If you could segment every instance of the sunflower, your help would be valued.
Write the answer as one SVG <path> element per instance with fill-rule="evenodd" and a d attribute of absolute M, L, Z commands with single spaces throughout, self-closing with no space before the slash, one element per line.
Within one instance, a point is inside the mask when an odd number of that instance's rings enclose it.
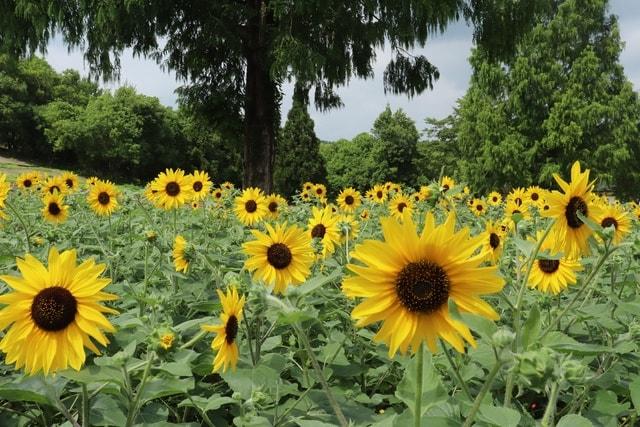
<path fill-rule="evenodd" d="M 58 224 L 63 222 L 67 220 L 68 214 L 69 206 L 64 204 L 64 197 L 56 192 L 52 194 L 46 194 L 43 199 L 43 205 L 42 213 L 45 219 L 50 222 Z"/>
<path fill-rule="evenodd" d="M 503 252 L 505 231 L 497 224 L 489 220 L 486 224 L 485 232 L 480 235 L 483 237 L 483 249 L 486 254 L 486 259 L 490 261 L 493 264 L 497 264 L 502 253 Z"/>
<path fill-rule="evenodd" d="M 529 288 L 536 288 L 543 292 L 548 293 L 557 294 L 571 284 L 575 284 L 577 280 L 576 272 L 581 271 L 583 267 L 577 260 L 564 256 L 560 257 L 553 249 L 555 245 L 554 236 L 549 236 L 542 244 L 540 248 L 542 252 L 549 253 L 550 257 L 536 259 L 533 263 L 528 282 Z M 536 238 L 540 239 L 543 233 L 539 232 Z"/>
<path fill-rule="evenodd" d="M 419 192 L 414 192 L 410 197 L 411 199 L 414 203 L 418 203 L 425 200 L 425 197 L 423 193 Z"/>
<path fill-rule="evenodd" d="M 325 185 L 321 184 L 315 184 L 312 190 L 312 194 L 317 198 L 322 200 L 326 198 L 326 189 Z"/>
<path fill-rule="evenodd" d="M 428 186 L 421 186 L 419 192 L 422 195 L 423 199 L 424 200 L 425 200 L 431 197 L 432 193 L 432 191 L 430 187 Z"/>
<path fill-rule="evenodd" d="M 383 185 L 375 185 L 374 187 L 367 191 L 366 195 L 369 198 L 373 201 L 377 203 L 381 204 L 385 202 L 387 198 L 387 193 Z"/>
<path fill-rule="evenodd" d="M 524 204 L 524 203 L 527 199 L 527 195 L 525 189 L 521 188 L 522 187 L 518 187 L 513 189 L 512 190 L 506 197 L 507 202 L 513 202 L 516 206 L 520 206 Z"/>
<path fill-rule="evenodd" d="M 441 179 L 440 183 L 440 187 L 442 192 L 446 192 L 451 189 L 455 186 L 455 181 L 451 178 L 447 176 L 443 176 Z"/>
<path fill-rule="evenodd" d="M 226 181 L 220 186 L 226 191 L 230 191 L 234 189 L 234 184 L 228 181 Z"/>
<path fill-rule="evenodd" d="M 480 216 L 485 214 L 487 209 L 485 204 L 483 200 L 476 198 L 477 199 L 473 199 L 473 201 L 471 210 L 475 216 Z"/>
<path fill-rule="evenodd" d="M 234 210 L 236 215 L 244 225 L 251 226 L 263 220 L 268 213 L 268 209 L 265 197 L 264 197 L 261 189 L 251 187 L 244 190 L 240 196 L 236 197 Z"/>
<path fill-rule="evenodd" d="M 173 346 L 175 339 L 175 334 L 172 332 L 168 331 L 163 333 L 162 333 L 159 338 L 159 347 L 160 347 L 164 350 L 168 350 Z"/>
<path fill-rule="evenodd" d="M 527 202 L 531 205 L 536 207 L 541 208 L 544 202 L 545 194 L 544 190 L 538 186 L 531 186 L 526 189 L 525 195 Z"/>
<path fill-rule="evenodd" d="M 0 174 L 0 219 L 5 218 L 7 217 L 1 209 L 4 209 L 5 205 L 5 201 L 8 196 L 9 190 L 10 190 L 10 186 L 9 182 L 6 181 L 6 175 L 1 173 Z"/>
<path fill-rule="evenodd" d="M 337 199 L 338 204 L 342 210 L 351 213 L 353 213 L 361 203 L 361 197 L 360 193 L 351 187 L 342 190 Z"/>
<path fill-rule="evenodd" d="M 523 204 L 519 205 L 513 200 L 508 200 L 505 207 L 505 216 L 509 219 L 515 224 L 515 216 L 519 214 L 522 219 L 526 219 L 530 218 L 529 208 L 527 204 Z"/>
<path fill-rule="evenodd" d="M 223 200 L 224 196 L 224 190 L 221 188 L 217 188 L 212 190 L 212 195 L 213 199 L 217 202 L 221 202 Z"/>
<path fill-rule="evenodd" d="M 47 267 L 31 255 L 27 254 L 24 259 L 18 258 L 16 262 L 22 276 L 0 276 L 14 291 L 0 297 L 0 303 L 8 305 L 0 311 L 0 331 L 10 327 L 0 342 L 0 350 L 6 353 L 5 364 L 15 364 L 16 369 L 24 368 L 26 373 L 32 375 L 42 370 L 47 375 L 70 367 L 79 371 L 85 360 L 85 347 L 100 355 L 91 338 L 105 347 L 109 342 L 102 331 L 115 332 L 114 328 L 102 313 L 118 313 L 100 304 L 103 301 L 116 300 L 116 296 L 101 291 L 111 282 L 109 278 L 99 278 L 105 269 L 105 265 L 88 260 L 76 266 L 76 250 L 70 250 L 59 253 L 56 248 L 50 248 Z"/>
<path fill-rule="evenodd" d="M 388 186 L 387 192 L 390 193 L 394 194 L 395 193 L 401 193 L 402 191 L 400 184 L 390 182 L 386 184 L 385 185 L 386 188 Z"/>
<path fill-rule="evenodd" d="M 636 206 L 633 211 L 633 215 L 635 216 L 636 220 L 640 221 L 640 206 Z"/>
<path fill-rule="evenodd" d="M 617 246 L 631 230 L 631 220 L 627 212 L 619 205 L 601 204 L 594 220 L 604 228 L 612 226 L 614 227 L 613 243 Z"/>
<path fill-rule="evenodd" d="M 72 172 L 68 171 L 62 174 L 61 179 L 63 180 L 67 190 L 67 192 L 71 193 L 77 191 L 79 186 L 79 180 L 77 175 Z"/>
<path fill-rule="evenodd" d="M 160 173 L 153 183 L 151 191 L 155 191 L 156 204 L 164 209 L 168 210 L 177 208 L 191 200 L 193 196 L 193 191 L 190 178 L 182 169 L 166 169 L 166 171 Z"/>
<path fill-rule="evenodd" d="M 413 211 L 413 203 L 409 198 L 405 196 L 401 193 L 397 193 L 389 203 L 389 211 L 390 215 L 397 219 L 401 220 L 406 216 L 410 217 Z"/>
<path fill-rule="evenodd" d="M 52 194 L 57 193 L 62 194 L 66 193 L 67 187 L 65 182 L 62 176 L 54 176 L 46 179 L 42 184 L 42 191 L 45 193 Z"/>
<path fill-rule="evenodd" d="M 214 360 L 213 368 L 213 372 L 218 372 L 222 367 L 222 372 L 226 372 L 227 368 L 231 365 L 233 371 L 235 371 L 239 355 L 238 347 L 236 341 L 243 312 L 243 307 L 245 303 L 245 296 L 240 297 L 235 287 L 233 285 L 225 294 L 218 290 L 217 291 L 222 307 L 222 312 L 220 316 L 221 324 L 215 325 L 203 325 L 202 328 L 205 331 L 216 333 L 216 336 L 212 342 L 211 347 L 217 353 Z"/>
<path fill-rule="evenodd" d="M 310 200 L 311 200 L 311 193 L 308 191 L 302 191 L 300 194 L 300 196 L 301 200 L 307 202 Z"/>
<path fill-rule="evenodd" d="M 90 189 L 87 197 L 87 201 L 94 212 L 99 215 L 107 216 L 112 214 L 118 206 L 117 197 L 118 193 L 115 185 L 108 181 L 97 181 Z"/>
<path fill-rule="evenodd" d="M 266 202 L 268 210 L 268 216 L 273 219 L 277 218 L 280 214 L 280 213 L 287 205 L 286 199 L 281 196 L 277 194 L 271 194 L 266 198 Z"/>
<path fill-rule="evenodd" d="M 182 235 L 177 235 L 174 241 L 174 245 L 173 247 L 172 254 L 175 270 L 179 272 L 187 273 L 190 264 L 191 258 L 190 253 L 187 242 Z"/>
<path fill-rule="evenodd" d="M 369 219 L 370 215 L 370 212 L 366 209 L 365 209 L 361 211 L 359 217 L 360 215 L 361 220 L 365 221 Z"/>
<path fill-rule="evenodd" d="M 208 195 L 210 190 L 212 186 L 212 183 L 207 172 L 195 170 L 191 176 L 192 196 L 193 200 L 199 201 L 203 200 Z"/>
<path fill-rule="evenodd" d="M 302 191 L 304 191 L 311 192 L 313 189 L 315 185 L 314 183 L 310 182 L 305 182 L 302 186 Z"/>
<path fill-rule="evenodd" d="M 492 191 L 488 196 L 488 201 L 489 205 L 494 206 L 498 206 L 500 205 L 502 201 L 502 197 L 500 193 L 495 191 Z"/>
<path fill-rule="evenodd" d="M 98 177 L 94 176 L 87 178 L 85 182 L 86 187 L 90 190 L 96 183 L 100 181 L 100 180 Z"/>
<path fill-rule="evenodd" d="M 191 203 L 191 205 L 192 209 L 196 210 L 197 209 L 201 206 L 199 202 L 194 200 Z"/>
<path fill-rule="evenodd" d="M 579 211 L 583 216 L 595 221 L 598 208 L 592 201 L 592 194 L 593 182 L 589 182 L 589 169 L 581 173 L 580 163 L 576 160 L 571 169 L 571 182 L 567 183 L 559 175 L 554 174 L 555 179 L 564 193 L 557 191 L 549 192 L 546 197 L 550 207 L 547 211 L 541 211 L 544 216 L 556 218 L 551 233 L 556 237 L 554 250 L 563 252 L 570 257 L 576 257 L 590 253 L 588 239 L 593 232 L 577 215 Z"/>
<path fill-rule="evenodd" d="M 310 236 L 296 225 L 289 226 L 285 224 L 276 224 L 274 229 L 270 224 L 266 224 L 267 234 L 257 230 L 250 230 L 256 239 L 243 244 L 243 250 L 249 257 L 245 263 L 246 268 L 252 272 L 255 280 L 261 280 L 274 288 L 274 293 L 283 294 L 289 285 L 297 285 L 305 281 L 310 274 L 310 268 L 314 258 L 314 254 Z"/>
<path fill-rule="evenodd" d="M 352 256 L 364 265 L 349 264 L 347 269 L 356 274 L 345 279 L 341 288 L 347 297 L 363 297 L 367 299 L 352 310 L 352 316 L 360 327 L 379 321 L 384 322 L 373 340 L 387 342 L 390 358 L 399 350 L 404 354 L 410 346 L 414 352 L 424 340 L 432 352 L 437 351 L 436 343 L 439 336 L 460 352 L 464 352 L 464 340 L 475 347 L 475 341 L 468 327 L 460 321 L 452 318 L 449 313 L 448 302 L 451 297 L 461 312 L 470 312 L 496 321 L 499 316 L 490 305 L 481 299 L 480 295 L 500 292 L 505 282 L 499 277 L 495 266 L 481 267 L 486 253 L 474 254 L 482 243 L 481 235 L 470 239 L 468 228 L 454 233 L 455 214 L 450 212 L 444 224 L 436 226 L 434 216 L 429 212 L 426 217 L 423 232 L 418 236 L 412 219 L 408 218 L 401 223 L 391 217 L 382 220 L 383 241 L 368 240 L 356 247 Z"/>
<path fill-rule="evenodd" d="M 309 220 L 308 225 L 308 231 L 312 239 L 317 239 L 321 242 L 323 258 L 335 251 L 335 245 L 340 239 L 340 232 L 337 225 L 338 217 L 333 214 L 330 208 L 322 208 L 312 207 L 312 216 Z"/>
<path fill-rule="evenodd" d="M 33 191 L 35 189 L 38 182 L 38 177 L 37 173 L 33 172 L 27 172 L 18 176 L 16 180 L 17 187 L 23 190 Z"/>

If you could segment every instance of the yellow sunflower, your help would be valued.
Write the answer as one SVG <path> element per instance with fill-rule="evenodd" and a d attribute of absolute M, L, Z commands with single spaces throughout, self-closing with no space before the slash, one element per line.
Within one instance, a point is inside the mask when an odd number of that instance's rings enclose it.
<path fill-rule="evenodd" d="M 410 217 L 413 211 L 413 202 L 407 197 L 401 193 L 397 193 L 389 203 L 389 211 L 390 215 L 399 220 L 400 220 L 406 217 Z"/>
<path fill-rule="evenodd" d="M 430 187 L 428 186 L 421 186 L 419 192 L 422 195 L 423 199 L 421 200 L 425 200 L 431 197 L 432 193 L 432 191 Z"/>
<path fill-rule="evenodd" d="M 538 186 L 531 186 L 527 188 L 525 195 L 527 202 L 531 205 L 539 208 L 543 206 L 545 195 L 545 191 Z"/>
<path fill-rule="evenodd" d="M 266 198 L 266 202 L 268 210 L 268 216 L 273 219 L 277 218 L 283 210 L 287 205 L 287 201 L 281 196 L 277 194 L 271 194 Z"/>
<path fill-rule="evenodd" d="M 115 211 L 118 206 L 117 196 L 118 192 L 114 184 L 108 181 L 97 181 L 90 189 L 87 197 L 87 201 L 94 212 L 99 215 L 106 216 L 110 215 Z"/>
<path fill-rule="evenodd" d="M 55 191 L 53 194 L 46 194 L 43 199 L 43 205 L 42 214 L 45 219 L 50 222 L 58 224 L 63 222 L 67 220 L 68 214 L 69 206 L 64 204 L 64 197 Z"/>
<path fill-rule="evenodd" d="M 72 172 L 68 171 L 62 174 L 61 178 L 64 182 L 66 187 L 66 191 L 70 193 L 72 193 L 78 190 L 79 184 L 79 180 L 77 175 Z"/>
<path fill-rule="evenodd" d="M 365 221 L 369 219 L 370 218 L 370 214 L 369 210 L 365 209 L 360 212 L 360 216 L 361 220 Z"/>
<path fill-rule="evenodd" d="M 193 200 L 199 201 L 204 200 L 209 193 L 212 186 L 212 183 L 207 172 L 195 170 L 191 176 L 192 196 Z"/>
<path fill-rule="evenodd" d="M 186 175 L 184 171 L 180 169 L 166 169 L 166 171 L 160 173 L 156 179 L 152 182 L 151 190 L 155 192 L 156 205 L 164 209 L 168 210 L 177 208 L 183 205 L 193 198 L 193 190 L 190 177 Z"/>
<path fill-rule="evenodd" d="M 516 187 L 518 188 L 511 189 L 513 190 L 508 194 L 506 199 L 508 204 L 508 202 L 513 202 L 516 206 L 520 206 L 524 204 L 527 199 L 527 195 L 525 189 L 520 187 Z"/>
<path fill-rule="evenodd" d="M 235 287 L 233 285 L 225 294 L 218 290 L 217 291 L 222 307 L 222 312 L 220 316 L 221 324 L 213 325 L 202 325 L 204 331 L 212 332 L 217 335 L 212 342 L 211 347 L 217 353 L 214 360 L 213 368 L 213 372 L 218 372 L 221 368 L 224 373 L 230 365 L 235 372 L 239 354 L 238 347 L 236 341 L 243 312 L 243 307 L 245 303 L 245 296 L 240 297 Z"/>
<path fill-rule="evenodd" d="M 99 278 L 105 269 L 105 265 L 88 260 L 76 266 L 76 250 L 70 250 L 59 253 L 56 248 L 50 248 L 47 267 L 28 253 L 24 259 L 17 258 L 17 265 L 22 276 L 0 276 L 12 289 L 10 293 L 0 296 L 0 304 L 7 304 L 0 312 L 0 331 L 10 327 L 0 342 L 0 350 L 6 353 L 5 364 L 15 364 L 16 369 L 24 368 L 26 373 L 31 375 L 43 371 L 46 375 L 70 367 L 79 371 L 85 361 L 85 347 L 100 355 L 91 338 L 105 347 L 109 342 L 102 331 L 114 332 L 114 328 L 102 313 L 118 313 L 100 304 L 104 301 L 115 300 L 116 296 L 101 291 L 111 282 L 109 278 Z"/>
<path fill-rule="evenodd" d="M 322 200 L 326 198 L 326 189 L 325 185 L 321 184 L 315 184 L 312 190 L 312 194 L 317 198 Z"/>
<path fill-rule="evenodd" d="M 371 199 L 373 201 L 377 203 L 381 204 L 385 202 L 387 198 L 387 191 L 386 191 L 384 186 L 382 185 L 375 185 L 374 187 L 367 191 L 367 197 Z"/>
<path fill-rule="evenodd" d="M 486 212 L 487 208 L 483 200 L 476 198 L 477 199 L 473 199 L 471 210 L 472 211 L 474 215 L 479 216 L 484 215 Z"/>
<path fill-rule="evenodd" d="M 555 242 L 555 236 L 550 235 L 541 245 L 541 252 L 548 253 L 551 258 L 541 258 L 534 260 L 528 282 L 529 288 L 536 288 L 541 291 L 547 293 L 557 294 L 568 287 L 568 286 L 577 282 L 577 272 L 583 269 L 582 265 L 575 259 L 564 256 L 560 257 L 554 250 Z M 538 231 L 537 238 L 540 239 L 543 233 Z"/>
<path fill-rule="evenodd" d="M 228 181 L 226 181 L 221 185 L 221 189 L 222 188 L 227 191 L 230 191 L 234 189 L 234 184 Z"/>
<path fill-rule="evenodd" d="M 301 229 L 295 225 L 289 227 L 285 224 L 276 224 L 274 229 L 270 224 L 266 224 L 267 234 L 257 230 L 251 230 L 255 240 L 244 243 L 243 250 L 249 257 L 245 263 L 246 268 L 252 272 L 255 280 L 261 280 L 268 285 L 273 286 L 275 294 L 283 294 L 289 285 L 297 285 L 305 281 L 310 274 L 310 268 L 314 259 L 314 254 L 310 236 Z"/>
<path fill-rule="evenodd" d="M 351 187 L 349 187 L 341 191 L 337 199 L 337 203 L 342 210 L 347 212 L 352 213 L 360 206 L 361 202 L 361 197 L 360 193 Z"/>
<path fill-rule="evenodd" d="M 510 220 L 515 223 L 515 216 L 519 214 L 521 217 L 521 219 L 530 219 L 530 214 L 528 204 L 524 204 L 519 205 L 513 200 L 508 200 L 505 207 L 505 216 Z"/>
<path fill-rule="evenodd" d="M 190 253 L 187 242 L 182 235 L 177 235 L 174 241 L 174 245 L 173 247 L 172 254 L 175 270 L 179 272 L 187 273 L 190 264 L 191 258 Z"/>
<path fill-rule="evenodd" d="M 325 257 L 335 251 L 335 245 L 340 241 L 340 232 L 337 225 L 338 217 L 333 214 L 330 208 L 326 207 L 322 209 L 313 206 L 312 211 L 312 216 L 309 220 L 308 225 L 308 231 L 312 239 L 319 239 L 322 247 L 322 256 Z"/>
<path fill-rule="evenodd" d="M 613 226 L 614 228 L 613 244 L 618 245 L 631 230 L 631 220 L 627 212 L 619 205 L 613 205 L 609 204 L 603 205 L 601 204 L 594 220 L 604 228 Z"/>
<path fill-rule="evenodd" d="M 315 185 L 314 183 L 310 182 L 305 182 L 302 186 L 302 191 L 304 191 L 311 192 L 313 189 Z"/>
<path fill-rule="evenodd" d="M 636 220 L 640 221 L 640 206 L 636 207 L 635 207 L 633 211 L 633 215 L 635 216 Z"/>
<path fill-rule="evenodd" d="M 33 172 L 27 172 L 18 176 L 16 180 L 17 187 L 23 190 L 34 191 L 38 182 L 38 177 L 37 173 Z"/>
<path fill-rule="evenodd" d="M 5 201 L 8 196 L 8 194 L 10 190 L 10 186 L 9 182 L 6 181 L 6 175 L 1 173 L 0 174 L 0 218 L 5 218 L 7 217 L 1 209 L 4 209 L 5 205 Z"/>
<path fill-rule="evenodd" d="M 451 178 L 447 176 L 443 176 L 441 179 L 440 183 L 440 187 L 442 192 L 446 192 L 451 189 L 455 186 L 455 181 Z"/>
<path fill-rule="evenodd" d="M 499 206 L 502 202 L 502 195 L 498 192 L 494 191 L 489 194 L 487 199 L 489 204 L 492 206 Z"/>
<path fill-rule="evenodd" d="M 399 350 L 404 353 L 411 347 L 414 352 L 424 340 L 431 351 L 435 353 L 437 338 L 442 338 L 460 352 L 464 352 L 464 340 L 475 347 L 475 340 L 465 324 L 450 317 L 448 305 L 449 298 L 454 301 L 461 312 L 469 312 L 495 320 L 500 318 L 490 305 L 481 299 L 480 295 L 500 292 L 505 282 L 499 277 L 495 266 L 481 267 L 486 253 L 474 254 L 482 243 L 482 236 L 470 238 L 468 228 L 455 232 L 455 214 L 450 213 L 443 224 L 436 226 L 434 216 L 428 212 L 422 233 L 417 235 L 414 222 L 409 218 L 401 223 L 391 217 L 382 220 L 383 241 L 368 240 L 356 247 L 352 257 L 363 264 L 348 264 L 348 269 L 356 274 L 345 279 L 341 288 L 348 298 L 361 297 L 367 298 L 353 310 L 352 316 L 360 327 L 379 321 L 384 321 L 374 339 L 387 343 L 390 358 Z"/>
<path fill-rule="evenodd" d="M 65 182 L 62 176 L 54 176 L 46 179 L 42 184 L 42 191 L 45 193 L 52 194 L 57 193 L 62 194 L 66 193 L 67 187 Z"/>
<path fill-rule="evenodd" d="M 481 235 L 483 238 L 483 250 L 486 254 L 486 259 L 490 261 L 493 264 L 497 264 L 503 251 L 505 231 L 497 224 L 491 221 L 487 221 L 485 231 Z"/>
<path fill-rule="evenodd" d="M 168 350 L 173 346 L 175 339 L 175 334 L 172 332 L 169 331 L 162 333 L 159 339 L 159 346 L 164 350 Z"/>
<path fill-rule="evenodd" d="M 85 186 L 90 190 L 96 183 L 100 181 L 100 180 L 98 177 L 94 176 L 87 178 L 85 182 Z"/>
<path fill-rule="evenodd" d="M 410 197 L 411 199 L 414 203 L 418 203 L 425 200 L 425 197 L 423 193 L 419 192 L 414 192 Z"/>
<path fill-rule="evenodd" d="M 300 196 L 301 200 L 307 202 L 310 200 L 311 200 L 311 192 L 307 191 L 302 191 L 300 194 Z"/>
<path fill-rule="evenodd" d="M 565 256 L 576 257 L 590 253 L 588 239 L 592 234 L 592 230 L 580 220 L 577 213 L 579 212 L 585 217 L 596 220 L 598 209 L 593 200 L 592 194 L 593 182 L 589 182 L 589 169 L 581 173 L 580 163 L 576 160 L 571 169 L 571 182 L 567 183 L 559 175 L 554 174 L 555 179 L 564 193 L 557 191 L 549 192 L 546 197 L 550 208 L 541 212 L 543 216 L 556 218 L 551 233 L 556 237 L 554 250 L 564 252 Z"/>
<path fill-rule="evenodd" d="M 221 202 L 224 198 L 224 192 L 222 188 L 217 188 L 213 189 L 211 194 L 212 194 L 213 199 L 217 202 Z"/>
<path fill-rule="evenodd" d="M 234 210 L 236 215 L 243 224 L 247 226 L 252 226 L 263 220 L 269 212 L 265 197 L 260 189 L 251 187 L 244 190 L 240 196 L 236 197 Z"/>

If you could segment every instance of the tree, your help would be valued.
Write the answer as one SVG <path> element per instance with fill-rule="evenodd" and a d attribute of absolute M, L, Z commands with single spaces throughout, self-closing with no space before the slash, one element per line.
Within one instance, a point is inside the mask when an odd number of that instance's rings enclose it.
<path fill-rule="evenodd" d="M 426 43 L 427 37 L 463 15 L 478 26 L 479 41 L 506 51 L 509 44 L 494 42 L 492 33 L 481 28 L 486 24 L 499 23 L 510 30 L 508 39 L 515 39 L 530 20 L 540 0 L 521 0 L 517 5 L 527 13 L 515 13 L 510 0 L 479 1 L 447 0 L 421 1 L 378 0 L 354 3 L 335 0 L 298 0 L 294 1 L 248 0 L 241 2 L 225 0 L 99 2 L 59 0 L 8 0 L 0 4 L 0 47 L 14 54 L 23 55 L 38 48 L 45 49 L 50 37 L 57 31 L 70 46 L 86 46 L 85 56 L 92 71 L 107 78 L 118 76 L 119 57 L 124 47 L 132 47 L 135 54 L 152 57 L 191 83 L 181 90 L 181 98 L 205 110 L 210 120 L 221 125 L 242 120 L 244 124 L 244 185 L 256 185 L 271 191 L 276 131 L 279 126 L 279 106 L 281 82 L 289 77 L 315 88 L 315 101 L 321 108 L 328 108 L 341 104 L 333 89 L 354 77 L 371 77 L 377 47 L 388 42 L 396 54 L 384 73 L 384 91 L 413 95 L 431 87 L 438 76 L 438 69 L 424 57 L 408 55 L 407 50 Z"/>
<path fill-rule="evenodd" d="M 313 121 L 309 115 L 304 100 L 299 97 L 294 97 L 293 107 L 288 114 L 287 121 L 281 132 L 277 143 L 274 182 L 276 191 L 288 198 L 299 190 L 304 182 L 326 183 L 326 171 L 324 158 L 320 154 L 319 141 L 315 134 Z"/>
<path fill-rule="evenodd" d="M 376 178 L 379 174 L 379 168 L 373 155 L 375 151 L 378 142 L 376 138 L 367 131 L 358 135 L 351 140 L 342 139 L 332 143 L 324 144 L 321 147 L 321 153 L 325 159 L 327 170 L 327 180 L 330 190 L 335 193 L 341 189 L 351 186 L 361 191 L 367 190 L 376 182 Z"/>
<path fill-rule="evenodd" d="M 413 121 L 400 109 L 393 113 L 388 105 L 374 122 L 372 134 L 379 142 L 376 146 L 374 158 L 378 165 L 377 174 L 374 178 L 377 182 L 392 181 L 409 185 L 413 185 L 417 176 L 415 163 L 418 157 L 417 145 L 419 138 L 419 133 Z"/>
<path fill-rule="evenodd" d="M 506 186 L 527 185 L 534 182 L 551 186 L 553 173 L 567 171 L 573 161 L 580 160 L 593 170 L 601 185 L 613 187 L 620 196 L 640 195 L 640 172 L 637 168 L 637 160 L 640 156 L 640 103 L 618 60 L 622 47 L 615 16 L 607 15 L 607 0 L 565 0 L 547 19 L 542 19 L 518 45 L 515 59 L 502 63 L 495 63 L 483 49 L 478 49 L 472 54 L 471 61 L 474 70 L 469 90 L 460 103 L 460 121 L 458 125 L 458 143 L 464 158 L 460 163 L 462 176 L 477 189 L 484 190 Z"/>
<path fill-rule="evenodd" d="M 425 184 L 433 180 L 437 180 L 442 172 L 446 175 L 454 176 L 458 176 L 458 160 L 461 156 L 457 142 L 458 123 L 459 119 L 456 110 L 454 113 L 440 120 L 432 118 L 428 118 L 425 120 L 427 127 L 424 131 L 427 138 L 417 144 L 418 156 L 416 163 L 417 170 L 419 174 L 418 183 Z"/>

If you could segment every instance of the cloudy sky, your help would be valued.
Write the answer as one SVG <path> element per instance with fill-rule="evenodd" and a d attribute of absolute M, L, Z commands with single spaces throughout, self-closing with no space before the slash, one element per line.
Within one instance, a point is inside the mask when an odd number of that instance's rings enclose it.
<path fill-rule="evenodd" d="M 370 130 L 374 120 L 388 103 L 393 109 L 402 108 L 415 120 L 418 128 L 422 130 L 425 117 L 442 118 L 451 112 L 456 100 L 465 94 L 471 72 L 467 59 L 472 45 L 472 30 L 461 23 L 450 27 L 445 33 L 429 40 L 425 48 L 415 51 L 424 55 L 439 68 L 441 77 L 435 84 L 433 89 L 411 99 L 404 96 L 384 95 L 382 77 L 383 71 L 392 54 L 389 49 L 378 50 L 376 63 L 374 67 L 375 77 L 368 80 L 352 80 L 348 85 L 337 90 L 346 106 L 323 114 L 312 109 L 311 114 L 315 122 L 317 135 L 324 140 L 334 140 L 340 138 L 350 138 L 361 132 Z M 139 92 L 156 97 L 166 106 L 176 106 L 175 88 L 181 85 L 172 73 L 163 72 L 155 62 L 141 58 L 134 58 L 128 50 L 122 58 L 121 80 L 104 86 L 112 89 L 125 84 L 135 87 Z M 619 16 L 621 36 L 626 45 L 620 57 L 628 77 L 633 83 L 636 90 L 640 89 L 640 6 L 640 0 L 611 0 L 610 12 Z M 47 60 L 59 71 L 72 67 L 85 74 L 89 71 L 84 63 L 82 52 L 78 50 L 68 52 L 61 39 L 56 39 L 49 45 Z M 291 105 L 292 85 L 286 85 L 283 103 L 283 118 Z"/>

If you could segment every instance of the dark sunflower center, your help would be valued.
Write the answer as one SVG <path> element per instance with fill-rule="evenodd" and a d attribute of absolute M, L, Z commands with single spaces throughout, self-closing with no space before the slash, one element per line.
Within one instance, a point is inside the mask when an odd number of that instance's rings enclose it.
<path fill-rule="evenodd" d="M 377 191 L 376 193 L 376 197 L 380 199 L 383 197 L 383 192 L 381 191 Z"/>
<path fill-rule="evenodd" d="M 199 181 L 195 181 L 192 186 L 194 191 L 196 192 L 200 192 L 201 191 L 203 187 L 203 183 Z"/>
<path fill-rule="evenodd" d="M 450 282 L 446 272 L 438 265 L 429 261 L 420 261 L 407 264 L 399 273 L 396 279 L 396 293 L 402 305 L 408 310 L 414 312 L 430 313 L 436 310 L 448 301 Z"/>
<path fill-rule="evenodd" d="M 322 224 L 317 224 L 312 228 L 311 232 L 311 236 L 314 238 L 323 238 L 325 234 L 326 230 L 326 227 Z"/>
<path fill-rule="evenodd" d="M 549 210 L 550 209 L 549 205 L 544 205 L 543 210 Z"/>
<path fill-rule="evenodd" d="M 498 248 L 500 244 L 500 237 L 495 233 L 491 233 L 489 237 L 489 242 L 490 246 L 494 249 Z"/>
<path fill-rule="evenodd" d="M 267 253 L 267 260 L 274 268 L 279 269 L 283 269 L 287 267 L 291 263 L 292 259 L 292 255 L 290 250 L 285 244 L 281 243 L 275 243 L 268 248 Z"/>
<path fill-rule="evenodd" d="M 60 192 L 60 188 L 56 185 L 50 186 L 49 191 L 52 195 L 55 191 Z"/>
<path fill-rule="evenodd" d="M 448 191 L 450 187 L 449 186 L 448 184 L 444 184 L 443 186 L 443 190 L 446 191 Z"/>
<path fill-rule="evenodd" d="M 477 204 L 476 206 L 476 210 L 481 211 L 483 210 L 483 206 L 481 204 Z"/>
<path fill-rule="evenodd" d="M 60 214 L 61 210 L 59 206 L 56 202 L 50 202 L 48 206 L 48 211 L 51 215 L 56 216 L 59 214 Z"/>
<path fill-rule="evenodd" d="M 322 188 L 318 188 L 317 187 L 316 192 L 318 195 L 322 195 L 323 193 L 323 192 Z"/>
<path fill-rule="evenodd" d="M 348 194 L 345 198 L 345 204 L 350 205 L 352 205 L 354 203 L 354 199 L 353 196 L 349 195 Z"/>
<path fill-rule="evenodd" d="M 237 336 L 238 330 L 238 320 L 235 315 L 231 315 L 228 319 L 225 326 L 225 330 L 226 340 L 227 344 L 233 344 Z"/>
<path fill-rule="evenodd" d="M 268 208 L 271 213 L 276 213 L 278 209 L 278 203 L 274 201 L 273 201 L 269 203 Z"/>
<path fill-rule="evenodd" d="M 214 194 L 215 198 L 220 198 L 222 197 L 222 193 L 218 191 Z"/>
<path fill-rule="evenodd" d="M 24 180 L 23 184 L 25 188 L 28 188 L 32 186 L 32 181 L 28 179 Z"/>
<path fill-rule="evenodd" d="M 173 181 L 168 183 L 167 182 L 165 189 L 166 193 L 171 197 L 173 197 L 177 196 L 180 192 L 181 191 L 180 186 L 177 182 Z"/>
<path fill-rule="evenodd" d="M 74 296 L 65 288 L 56 286 L 56 287 L 45 288 L 34 297 L 31 307 L 31 316 L 35 324 L 41 329 L 48 331 L 59 331 L 64 329 L 74 321 L 77 310 L 77 302 Z"/>
<path fill-rule="evenodd" d="M 257 204 L 254 200 L 250 200 L 246 202 L 245 203 L 245 208 L 246 212 L 251 213 L 255 212 L 257 209 Z"/>
<path fill-rule="evenodd" d="M 517 206 L 521 206 L 522 204 L 522 199 L 518 197 L 514 199 L 514 201 Z"/>
<path fill-rule="evenodd" d="M 618 227 L 618 223 L 616 219 L 611 217 L 606 217 L 601 221 L 601 225 L 604 229 L 613 225 L 616 230 Z"/>
<path fill-rule="evenodd" d="M 108 193 L 106 192 L 100 192 L 98 196 L 98 202 L 102 205 L 108 205 L 110 201 L 110 197 Z"/>
<path fill-rule="evenodd" d="M 66 179 L 65 182 L 67 187 L 69 188 L 73 188 L 74 184 L 73 180 L 69 179 Z"/>
<path fill-rule="evenodd" d="M 586 217 L 588 214 L 588 210 L 586 202 L 580 197 L 575 196 L 570 199 L 568 204 L 565 210 L 565 215 L 568 225 L 572 228 L 578 228 L 584 224 L 578 217 L 577 212 L 579 212 Z"/>
<path fill-rule="evenodd" d="M 531 198 L 533 201 L 537 201 L 539 198 L 539 194 L 534 192 L 534 193 L 531 194 Z"/>
<path fill-rule="evenodd" d="M 560 264 L 560 260 L 543 259 L 539 259 L 541 260 L 538 260 L 538 264 L 541 270 L 545 273 L 552 273 L 556 272 L 559 268 Z"/>
<path fill-rule="evenodd" d="M 521 211 L 517 209 L 514 209 L 512 212 L 512 214 L 521 214 Z"/>
<path fill-rule="evenodd" d="M 493 202 L 497 202 L 498 200 L 499 199 L 495 196 L 492 198 Z"/>
<path fill-rule="evenodd" d="M 402 202 L 398 204 L 397 208 L 400 213 L 402 213 L 405 208 L 407 207 L 406 203 Z"/>

